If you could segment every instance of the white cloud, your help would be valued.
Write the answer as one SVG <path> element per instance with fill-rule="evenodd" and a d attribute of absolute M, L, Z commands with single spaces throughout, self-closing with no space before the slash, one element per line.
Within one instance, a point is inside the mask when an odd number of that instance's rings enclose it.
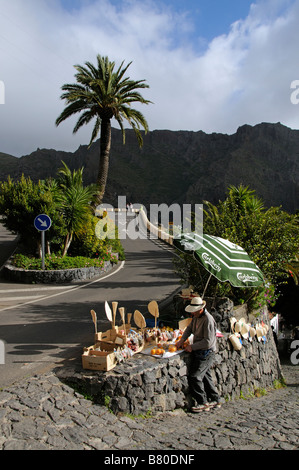
<path fill-rule="evenodd" d="M 144 95 L 156 104 L 141 108 L 148 120 L 151 129 L 192 130 L 196 131 L 233 133 L 242 124 L 256 124 L 263 121 L 274 122 L 279 121 L 294 128 L 299 128 L 299 107 L 291 104 L 291 82 L 299 78 L 297 59 L 299 1 L 277 0 L 262 0 L 253 5 L 246 19 L 235 23 L 227 34 L 216 38 L 210 43 L 205 51 L 197 50 L 195 44 L 187 43 L 188 33 L 194 27 L 186 17 L 181 17 L 168 8 L 155 5 L 151 2 L 127 1 L 118 7 L 106 0 L 98 0 L 73 13 L 64 11 L 57 0 L 0 0 L 0 79 L 5 85 L 5 105 L 0 105 L 0 151 L 18 155 L 29 153 L 39 147 L 53 148 L 74 151 L 79 145 L 89 143 L 91 128 L 87 127 L 74 137 L 72 133 L 74 121 L 55 127 L 55 120 L 63 108 L 63 103 L 60 98 L 62 84 L 74 81 L 74 64 L 82 64 L 88 60 L 94 62 L 97 54 L 107 55 L 118 64 L 123 60 L 127 62 L 134 61 L 127 73 L 134 79 L 146 79 L 151 88 L 144 91 Z"/>

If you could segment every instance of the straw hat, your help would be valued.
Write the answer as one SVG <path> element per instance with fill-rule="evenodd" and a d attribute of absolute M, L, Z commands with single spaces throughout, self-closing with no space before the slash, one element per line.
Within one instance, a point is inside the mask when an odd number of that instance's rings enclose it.
<path fill-rule="evenodd" d="M 234 331 L 234 326 L 237 321 L 238 320 L 234 317 L 232 317 L 231 316 L 230 321 L 231 330 Z"/>
<path fill-rule="evenodd" d="M 256 328 L 256 333 L 258 341 L 261 342 L 263 338 L 264 334 L 264 331 L 262 327 L 260 326 L 262 325 L 258 325 Z"/>
<path fill-rule="evenodd" d="M 252 341 L 253 337 L 257 334 L 256 333 L 255 327 L 254 329 L 251 325 L 249 328 L 249 341 Z"/>
<path fill-rule="evenodd" d="M 229 336 L 229 339 L 234 349 L 234 350 L 238 351 L 241 350 L 242 346 L 242 344 L 238 335 L 239 334 L 233 334 Z"/>
<path fill-rule="evenodd" d="M 244 323 L 242 323 L 241 328 L 241 332 L 240 332 L 242 337 L 246 339 L 250 338 L 249 337 L 249 333 L 250 327 L 248 324 Z"/>
<path fill-rule="evenodd" d="M 234 331 L 238 333 L 241 333 L 242 335 L 242 328 L 244 332 L 245 333 L 247 332 L 247 328 L 245 332 L 244 330 L 244 326 L 246 323 L 245 319 L 243 317 L 235 323 L 234 327 Z"/>
<path fill-rule="evenodd" d="M 191 304 L 186 307 L 185 310 L 185 311 L 190 313 L 195 312 L 202 309 L 206 306 L 206 302 L 200 297 L 194 297 L 191 302 Z"/>

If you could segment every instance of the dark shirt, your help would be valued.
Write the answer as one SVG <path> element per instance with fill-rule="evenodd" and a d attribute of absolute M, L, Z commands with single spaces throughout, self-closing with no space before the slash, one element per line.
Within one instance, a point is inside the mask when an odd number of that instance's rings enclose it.
<path fill-rule="evenodd" d="M 194 335 L 193 343 L 191 347 L 193 351 L 204 350 L 212 349 L 211 350 L 216 352 L 216 323 L 214 319 L 210 313 L 206 309 L 203 315 L 199 317 L 193 317 L 193 318 L 190 324 L 185 330 L 182 337 L 184 341 L 192 334 Z"/>

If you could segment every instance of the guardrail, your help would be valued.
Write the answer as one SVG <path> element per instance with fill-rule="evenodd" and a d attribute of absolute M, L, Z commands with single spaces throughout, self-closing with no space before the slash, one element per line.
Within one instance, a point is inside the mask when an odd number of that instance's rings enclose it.
<path fill-rule="evenodd" d="M 106 208 L 102 207 L 101 210 L 109 212 L 133 212 L 137 214 L 138 214 L 147 230 L 153 235 L 153 237 L 160 239 L 172 246 L 173 246 L 173 236 L 171 235 L 161 228 L 156 226 L 150 222 L 145 212 L 142 208 L 140 209 L 132 209 L 128 210 L 124 208 Z"/>

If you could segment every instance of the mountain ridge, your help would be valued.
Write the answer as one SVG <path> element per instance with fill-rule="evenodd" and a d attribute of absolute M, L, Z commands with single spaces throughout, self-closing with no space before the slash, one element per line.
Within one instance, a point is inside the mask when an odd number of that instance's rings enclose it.
<path fill-rule="evenodd" d="M 126 143 L 123 147 L 121 131 L 113 127 L 110 165 L 105 202 L 116 205 L 118 195 L 126 196 L 128 202 L 140 203 L 146 206 L 150 204 L 195 203 L 200 204 L 205 200 L 215 203 L 224 199 L 228 186 L 242 184 L 256 191 L 256 195 L 264 201 L 266 207 L 279 206 L 292 213 L 299 209 L 299 131 L 291 129 L 279 123 L 261 123 L 254 126 L 246 124 L 239 127 L 235 134 L 207 133 L 200 131 L 184 131 L 154 130 L 145 135 L 143 148 L 139 148 L 133 130 L 126 129 Z M 33 181 L 56 176 L 62 160 L 72 169 L 84 167 L 84 184 L 90 184 L 96 182 L 100 144 L 99 139 L 88 149 L 88 145 L 80 145 L 74 153 L 52 149 L 38 149 L 30 154 L 18 158 L 0 152 L 0 180 L 6 180 L 9 174 L 13 179 L 18 179 L 23 174 L 31 177 Z"/>

